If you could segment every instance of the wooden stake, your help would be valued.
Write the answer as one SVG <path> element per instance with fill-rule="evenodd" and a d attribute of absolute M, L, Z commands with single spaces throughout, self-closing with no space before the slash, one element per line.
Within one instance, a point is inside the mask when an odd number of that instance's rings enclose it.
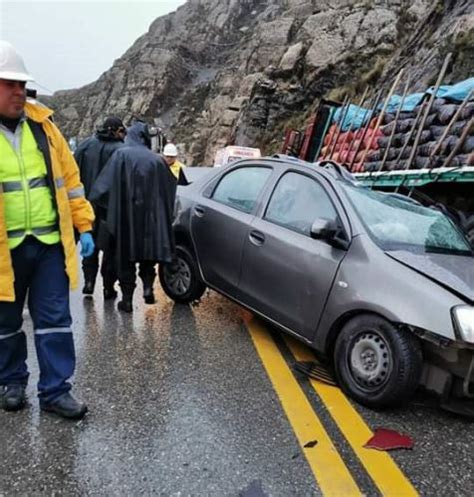
<path fill-rule="evenodd" d="M 339 123 L 337 132 L 335 140 L 332 149 L 328 158 L 330 160 L 331 160 L 337 146 L 337 143 L 339 139 L 347 114 L 351 104 L 350 99 L 348 98 L 346 103 L 346 107 L 341 109 L 341 113 L 340 118 L 338 121 Z"/>
<path fill-rule="evenodd" d="M 332 150 L 333 143 L 336 133 L 334 132 L 331 136 L 331 138 L 326 150 L 326 151 L 322 159 L 322 160 L 326 160 L 326 159 L 328 156 L 328 152 Z M 341 112 L 348 100 L 348 96 L 347 94 L 344 98 L 341 108 Z"/>
<path fill-rule="evenodd" d="M 359 142 L 355 153 L 352 159 L 349 167 L 349 171 L 352 171 L 356 158 L 359 153 L 364 140 L 370 125 L 372 118 L 375 113 L 379 103 L 383 91 L 381 88 L 376 96 L 371 110 L 368 109 L 364 115 L 364 122 L 366 118 L 367 122 Z"/>
<path fill-rule="evenodd" d="M 363 105 L 365 101 L 369 88 L 368 86 L 367 86 L 359 102 L 357 112 L 353 114 L 355 115 L 351 121 L 349 129 L 346 133 L 346 134 L 342 143 L 340 147 L 340 151 L 343 150 L 347 142 L 347 138 L 350 133 L 352 130 L 357 117 L 358 117 L 360 109 L 363 108 Z M 339 159 L 341 157 L 340 153 L 339 155 Z M 341 159 L 339 162 L 343 163 L 342 162 Z"/>
<path fill-rule="evenodd" d="M 439 139 L 429 157 L 428 163 L 430 168 L 434 167 L 433 166 L 434 158 L 437 154 L 441 147 L 444 140 L 445 140 L 462 111 L 465 107 L 474 93 L 474 88 L 470 90 L 470 91 L 456 111 L 449 123 L 445 129 L 442 135 Z"/>
<path fill-rule="evenodd" d="M 443 164 L 443 168 L 449 167 L 449 165 L 464 143 L 471 130 L 474 126 L 474 118 L 473 116 L 465 127 L 461 136 L 456 145 L 447 158 Z"/>
<path fill-rule="evenodd" d="M 396 78 L 386 98 L 381 112 L 377 120 L 376 125 L 370 138 L 368 145 L 365 150 L 361 160 L 361 164 L 364 164 L 368 153 L 372 146 L 376 133 L 379 128 L 389 102 L 395 90 L 398 85 L 402 75 L 405 69 L 401 69 Z"/>
<path fill-rule="evenodd" d="M 415 132 L 419 122 L 423 113 L 423 111 L 426 105 L 426 102 L 423 102 L 420 106 L 416 117 L 412 127 L 404 143 L 397 159 L 396 158 L 396 163 L 397 167 L 398 165 L 402 159 L 404 153 Z"/>
<path fill-rule="evenodd" d="M 382 171 L 386 163 L 388 156 L 389 151 L 392 145 L 394 136 L 395 135 L 397 126 L 399 119 L 400 114 L 404 104 L 410 83 L 410 76 L 406 82 L 404 90 L 400 104 L 397 110 L 392 131 L 390 135 L 389 141 L 381 164 L 378 170 L 378 172 Z"/>
<path fill-rule="evenodd" d="M 406 165 L 405 170 L 409 169 L 415 157 L 420 139 L 428 116 L 432 108 L 432 106 L 445 75 L 448 65 L 452 57 L 452 53 L 448 53 L 445 59 L 437 80 L 433 93 L 431 94 L 418 130 L 414 143 L 410 157 Z"/>

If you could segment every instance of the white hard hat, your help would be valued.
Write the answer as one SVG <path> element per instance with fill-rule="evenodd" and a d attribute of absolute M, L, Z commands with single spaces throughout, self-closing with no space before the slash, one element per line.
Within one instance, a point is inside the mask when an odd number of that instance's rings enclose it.
<path fill-rule="evenodd" d="M 13 46 L 6 41 L 0 40 L 0 79 L 19 81 L 34 81 L 34 78 L 28 73 L 23 60 Z"/>
<path fill-rule="evenodd" d="M 166 144 L 163 150 L 163 155 L 172 157 L 176 157 L 178 155 L 178 151 L 175 145 L 171 143 L 167 143 L 169 144 Z"/>

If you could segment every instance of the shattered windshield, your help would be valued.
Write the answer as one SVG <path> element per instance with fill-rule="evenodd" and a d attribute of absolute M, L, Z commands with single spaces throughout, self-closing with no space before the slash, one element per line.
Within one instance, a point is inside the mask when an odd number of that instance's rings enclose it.
<path fill-rule="evenodd" d="M 465 255 L 471 255 L 472 251 L 467 241 L 460 231 L 450 219 L 440 211 L 424 207 L 409 199 L 392 194 L 382 193 L 344 183 L 342 186 L 370 235 L 383 250 L 404 250 L 445 253 Z"/>

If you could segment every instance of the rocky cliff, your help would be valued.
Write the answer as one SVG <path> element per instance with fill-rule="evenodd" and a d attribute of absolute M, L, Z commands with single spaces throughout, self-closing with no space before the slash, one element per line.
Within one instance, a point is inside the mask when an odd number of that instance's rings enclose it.
<path fill-rule="evenodd" d="M 142 116 L 164 127 L 172 140 L 180 144 L 187 164 L 211 164 L 216 148 L 233 143 L 261 147 L 267 152 L 278 151 L 285 126 L 301 125 L 314 107 L 316 100 L 324 95 L 336 98 L 347 92 L 356 98 L 368 84 L 388 84 L 403 65 L 412 76 L 412 90 L 418 90 L 433 82 L 447 51 L 454 51 L 454 59 L 444 82 L 450 83 L 474 74 L 474 3 L 470 0 L 190 0 L 175 12 L 155 20 L 147 32 L 95 82 L 79 89 L 57 92 L 48 102 L 56 111 L 56 118 L 66 135 L 82 138 L 89 134 L 104 115 L 114 113 L 128 120 L 133 116 Z"/>

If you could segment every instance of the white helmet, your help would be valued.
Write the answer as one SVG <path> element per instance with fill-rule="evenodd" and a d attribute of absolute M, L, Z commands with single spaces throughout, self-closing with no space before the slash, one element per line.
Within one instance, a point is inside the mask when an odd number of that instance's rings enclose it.
<path fill-rule="evenodd" d="M 0 79 L 19 81 L 34 81 L 33 77 L 28 73 L 23 60 L 13 46 L 6 41 L 0 40 Z"/>
<path fill-rule="evenodd" d="M 167 143 L 169 144 L 166 144 L 163 150 L 163 155 L 172 157 L 176 157 L 178 155 L 178 151 L 175 145 L 171 143 Z"/>

